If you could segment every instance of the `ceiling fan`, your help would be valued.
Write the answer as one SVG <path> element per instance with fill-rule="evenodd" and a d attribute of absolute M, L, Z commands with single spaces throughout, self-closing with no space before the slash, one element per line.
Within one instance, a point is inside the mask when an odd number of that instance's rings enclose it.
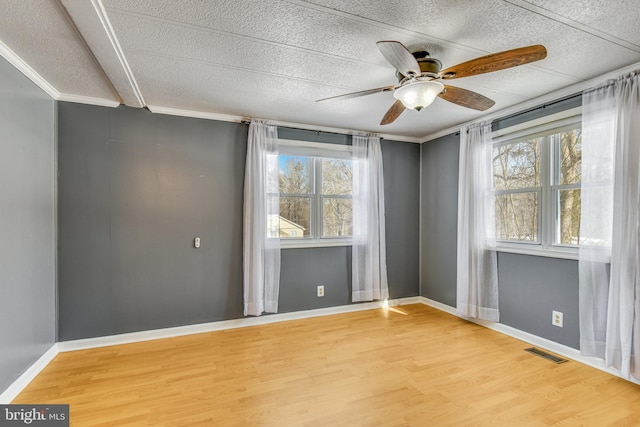
<path fill-rule="evenodd" d="M 544 59 L 548 53 L 543 45 L 528 46 L 487 55 L 441 70 L 442 64 L 438 59 L 430 57 L 428 52 L 420 51 L 412 53 L 399 41 L 378 41 L 377 46 L 382 54 L 397 70 L 398 84 L 335 96 L 318 100 L 316 102 L 353 98 L 383 92 L 392 92 L 396 100 L 379 124 L 384 125 L 389 124 L 396 120 L 405 109 L 420 110 L 428 106 L 438 97 L 458 105 L 480 111 L 484 111 L 494 105 L 494 101 L 478 93 L 457 87 L 443 84 L 440 80 L 448 80 L 482 74 L 510 68 Z"/>

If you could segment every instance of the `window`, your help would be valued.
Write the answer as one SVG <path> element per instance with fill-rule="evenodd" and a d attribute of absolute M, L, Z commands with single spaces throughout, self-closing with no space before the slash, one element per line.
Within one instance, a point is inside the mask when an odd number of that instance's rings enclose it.
<path fill-rule="evenodd" d="M 493 182 L 495 198 L 496 237 L 501 248 L 519 248 L 526 251 L 537 250 L 576 253 L 579 237 L 581 198 L 580 188 L 581 176 L 581 127 L 579 115 L 513 132 L 506 132 L 494 139 L 493 158 Z"/>
<path fill-rule="evenodd" d="M 345 244 L 349 243 L 352 233 L 352 164 L 350 146 L 312 143 L 284 140 L 280 140 L 278 161 L 280 202 L 278 225 L 280 238 L 283 246 L 315 246 Z"/>

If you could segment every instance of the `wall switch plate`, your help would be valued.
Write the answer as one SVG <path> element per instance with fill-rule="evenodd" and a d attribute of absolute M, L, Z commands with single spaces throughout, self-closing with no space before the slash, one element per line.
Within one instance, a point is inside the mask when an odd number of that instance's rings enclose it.
<path fill-rule="evenodd" d="M 323 297 L 324 295 L 324 285 L 321 285 L 317 286 L 317 297 Z"/>
<path fill-rule="evenodd" d="M 553 311 L 552 314 L 552 323 L 554 326 L 563 327 L 563 313 L 558 311 Z"/>

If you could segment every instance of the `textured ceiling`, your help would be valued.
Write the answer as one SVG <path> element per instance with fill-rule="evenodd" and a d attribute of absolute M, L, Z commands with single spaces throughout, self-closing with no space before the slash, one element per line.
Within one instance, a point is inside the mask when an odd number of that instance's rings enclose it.
<path fill-rule="evenodd" d="M 640 62 L 640 11 L 635 0 L 557 2 L 553 0 L 309 0 L 0 0 L 0 38 L 3 55 L 15 55 L 60 94 L 80 97 L 158 110 L 168 109 L 233 116 L 266 118 L 288 123 L 378 132 L 414 140 L 594 77 Z M 452 85 L 476 91 L 496 101 L 496 105 L 484 113 L 457 106 L 441 99 L 421 112 L 405 111 L 392 125 L 380 126 L 378 122 L 394 101 L 391 92 L 340 101 L 316 103 L 316 99 L 395 84 L 394 70 L 374 45 L 378 40 L 397 40 L 413 50 L 426 49 L 446 67 L 491 53 L 534 44 L 544 44 L 549 54 L 544 60 L 513 69 L 450 81 Z"/>

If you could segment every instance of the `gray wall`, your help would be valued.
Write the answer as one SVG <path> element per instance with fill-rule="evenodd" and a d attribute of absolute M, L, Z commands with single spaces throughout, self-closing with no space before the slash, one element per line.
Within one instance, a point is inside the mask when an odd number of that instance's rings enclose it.
<path fill-rule="evenodd" d="M 399 298 L 419 295 L 419 249 L 420 169 L 420 145 L 412 143 L 405 143 L 383 140 L 381 144 L 384 174 L 385 200 L 387 266 L 390 298 Z"/>
<path fill-rule="evenodd" d="M 55 104 L 53 100 L 2 58 L 0 58 L 0 304 L 0 393 L 4 390 L 55 343 L 55 154 Z"/>
<path fill-rule="evenodd" d="M 236 124 L 151 114 L 147 110 L 122 107 L 114 109 L 61 102 L 59 106 L 59 203 L 59 340 L 69 340 L 233 318 L 242 316 L 242 194 L 247 126 Z M 194 237 L 200 237 L 202 242 L 200 250 L 193 247 Z"/>
<path fill-rule="evenodd" d="M 456 306 L 456 256 L 458 177 L 459 138 L 455 135 L 449 135 L 421 145 L 422 172 L 421 179 L 421 218 L 420 279 L 421 295 L 451 306 Z"/>
<path fill-rule="evenodd" d="M 59 339 L 64 340 L 99 336 L 242 317 L 242 202 L 247 125 L 151 114 L 147 111 L 123 107 L 115 109 L 59 102 Z M 388 258 L 390 291 L 393 298 L 418 294 L 418 251 L 419 145 L 384 141 L 383 150 L 387 196 Z M 350 265 L 350 248 L 283 249 L 280 297 L 280 313 L 349 303 Z M 349 143 L 347 136 L 280 128 L 280 137 L 335 143 Z M 315 292 L 318 284 L 325 284 L 325 298 L 316 298 Z M 194 250 L 191 240 L 197 236 L 202 238 L 202 247 Z"/>
<path fill-rule="evenodd" d="M 578 303 L 578 274 L 577 261 L 506 253 L 498 253 L 500 322 L 504 324 L 574 348 L 579 348 Z M 459 168 L 459 135 L 451 134 L 426 143 L 421 146 L 422 175 L 421 182 L 421 295 L 452 307 L 456 307 L 456 261 L 458 176 Z M 580 105 L 580 98 L 575 98 L 499 122 L 494 123 L 494 129 L 510 126 Z M 552 310 L 564 312 L 564 328 L 559 328 L 551 325 Z"/>
<path fill-rule="evenodd" d="M 419 243 L 418 233 L 419 225 L 419 160 L 420 146 L 416 144 L 383 140 L 381 144 L 384 171 L 387 259 L 387 264 L 390 298 L 399 298 L 419 295 L 418 257 Z M 280 299 L 280 310 L 284 312 L 327 307 L 349 304 L 351 299 L 351 248 L 347 247 L 326 248 L 284 249 L 282 253 L 282 265 Z M 279 138 L 339 144 L 350 144 L 350 136 L 294 129 L 279 129 Z M 325 298 L 316 298 L 316 287 L 321 284 L 325 286 Z"/>
<path fill-rule="evenodd" d="M 498 253 L 498 262 L 500 318 L 501 323 L 574 348 L 579 349 L 578 288 L 578 261 L 508 253 Z M 563 312 L 564 327 L 560 328 L 551 324 L 553 310 Z"/>

